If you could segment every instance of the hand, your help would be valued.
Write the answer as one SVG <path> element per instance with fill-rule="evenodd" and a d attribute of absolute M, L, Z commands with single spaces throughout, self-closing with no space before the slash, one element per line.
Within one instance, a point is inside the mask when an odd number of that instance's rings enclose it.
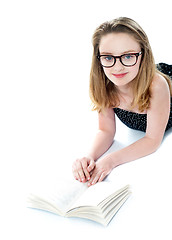
<path fill-rule="evenodd" d="M 79 180 L 81 182 L 85 182 L 89 180 L 90 180 L 91 177 L 90 172 L 94 169 L 95 165 L 94 159 L 90 157 L 84 157 L 80 159 L 77 159 L 73 164 L 72 168 L 73 174 L 76 180 Z"/>
<path fill-rule="evenodd" d="M 92 173 L 90 180 L 88 182 L 88 186 L 94 185 L 95 183 L 100 182 L 110 173 L 113 168 L 113 161 L 110 155 L 107 155 L 107 156 L 101 159 L 96 162 L 96 166 L 92 172 L 91 175 Z"/>

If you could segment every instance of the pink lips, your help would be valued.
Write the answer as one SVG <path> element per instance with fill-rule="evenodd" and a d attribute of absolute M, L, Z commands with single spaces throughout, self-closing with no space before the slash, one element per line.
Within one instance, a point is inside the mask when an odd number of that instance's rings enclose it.
<path fill-rule="evenodd" d="M 125 73 L 121 74 L 111 74 L 117 78 L 122 78 L 128 73 Z"/>

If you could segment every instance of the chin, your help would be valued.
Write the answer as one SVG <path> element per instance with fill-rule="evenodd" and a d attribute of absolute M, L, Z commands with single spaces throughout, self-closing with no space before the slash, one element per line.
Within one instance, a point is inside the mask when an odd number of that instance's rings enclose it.
<path fill-rule="evenodd" d="M 125 76 L 124 78 L 118 79 L 110 79 L 111 82 L 114 83 L 115 86 L 119 87 L 123 87 L 129 85 L 134 79 L 135 78 L 129 79 L 125 79 Z"/>
<path fill-rule="evenodd" d="M 131 81 L 126 81 L 128 82 L 120 80 L 119 80 L 117 81 L 111 81 L 113 82 L 115 86 L 119 87 L 123 87 L 128 85 Z"/>

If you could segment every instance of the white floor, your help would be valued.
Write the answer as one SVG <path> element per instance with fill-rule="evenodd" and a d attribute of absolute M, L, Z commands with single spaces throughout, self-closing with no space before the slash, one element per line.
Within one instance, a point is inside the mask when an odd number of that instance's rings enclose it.
<path fill-rule="evenodd" d="M 116 239 L 120 240 L 129 239 L 135 240 L 156 239 L 171 240 L 172 193 L 171 186 L 172 178 L 171 171 L 172 167 L 171 156 L 172 130 L 168 131 L 165 136 L 163 142 L 158 151 L 151 155 L 130 163 L 120 166 L 112 171 L 107 180 L 112 181 L 124 181 L 132 186 L 132 195 L 106 228 L 90 221 L 78 219 L 67 219 L 55 215 L 29 209 L 25 205 L 25 199 L 29 191 L 38 183 L 58 177 L 70 179 L 72 162 L 78 157 L 84 154 L 91 142 L 96 130 L 97 122 L 97 114 L 91 111 L 88 93 L 88 85 L 92 51 L 91 40 L 92 33 L 97 26 L 104 21 L 121 16 L 127 16 L 133 18 L 140 23 L 149 36 L 156 62 L 165 62 L 171 64 L 171 36 L 169 31 L 171 22 L 171 9 L 167 7 L 170 1 L 165 1 L 160 5 L 151 8 L 149 2 L 142 4 L 137 1 L 116 2 L 111 0 L 103 1 L 99 0 L 82 2 L 78 0 L 61 2 L 53 1 L 4 1 L 0 4 L 1 30 L 2 37 L 0 39 L 3 48 L 1 52 L 0 91 L 0 189 L 1 193 L 0 201 L 1 239 L 52 239 L 87 239 L 91 238 L 102 239 Z M 118 120 L 115 141 L 110 151 L 114 151 L 127 145 L 143 136 L 143 133 L 129 129 Z"/>

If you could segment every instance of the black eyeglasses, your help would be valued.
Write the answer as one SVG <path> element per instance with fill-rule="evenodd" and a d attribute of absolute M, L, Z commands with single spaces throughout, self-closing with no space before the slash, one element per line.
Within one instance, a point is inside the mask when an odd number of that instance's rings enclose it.
<path fill-rule="evenodd" d="M 118 57 L 120 61 L 124 66 L 129 67 L 133 66 L 137 63 L 138 57 L 142 54 L 141 50 L 139 53 L 130 53 L 124 54 L 120 56 L 106 55 L 98 55 L 97 57 L 100 62 L 101 65 L 106 68 L 109 68 L 115 65 L 116 61 L 116 60 Z"/>

